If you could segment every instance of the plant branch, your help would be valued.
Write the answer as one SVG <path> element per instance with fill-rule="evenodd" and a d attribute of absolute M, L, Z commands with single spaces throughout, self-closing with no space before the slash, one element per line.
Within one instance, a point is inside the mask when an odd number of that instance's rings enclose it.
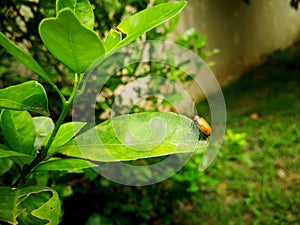
<path fill-rule="evenodd" d="M 47 155 L 47 153 L 57 133 L 67 114 L 72 106 L 73 102 L 77 89 L 79 82 L 78 74 L 76 72 L 75 77 L 74 86 L 70 97 L 68 100 L 63 102 L 63 108 L 61 113 L 54 128 L 48 141 L 43 151 L 42 152 L 42 159 L 44 159 Z"/>
<path fill-rule="evenodd" d="M 47 154 L 56 136 L 58 131 L 69 111 L 72 106 L 75 95 L 77 91 L 77 88 L 79 83 L 79 79 L 78 74 L 75 74 L 75 80 L 74 85 L 71 96 L 70 97 L 67 102 L 64 99 L 66 98 L 63 97 L 63 102 L 63 106 L 62 111 L 58 119 L 49 139 L 45 147 L 42 147 L 32 162 L 28 165 L 28 164 L 24 165 L 21 175 L 15 183 L 19 186 L 25 184 L 27 176 L 31 173 L 31 172 L 39 163 L 47 158 Z M 59 90 L 58 93 L 62 93 Z"/>
<path fill-rule="evenodd" d="M 52 86 L 56 92 L 57 92 L 63 103 L 64 105 L 66 102 L 66 100 L 64 96 L 57 86 L 54 84 L 52 84 Z"/>

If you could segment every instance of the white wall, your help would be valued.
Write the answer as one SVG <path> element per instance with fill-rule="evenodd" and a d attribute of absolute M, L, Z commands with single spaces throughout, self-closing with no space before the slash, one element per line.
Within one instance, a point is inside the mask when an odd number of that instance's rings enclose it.
<path fill-rule="evenodd" d="M 188 4 L 182 12 L 178 26 L 177 31 L 182 32 L 187 29 L 192 27 L 196 28 L 199 32 L 207 35 L 208 41 L 208 49 L 219 48 L 221 53 L 210 59 L 216 60 L 216 64 L 212 69 L 221 85 L 224 85 L 237 77 L 251 65 L 256 65 L 262 62 L 265 56 L 275 50 L 286 48 L 299 38 L 300 28 L 300 9 L 297 11 L 291 8 L 289 4 L 289 0 L 250 0 L 251 4 L 247 5 L 241 0 L 188 0 Z"/>

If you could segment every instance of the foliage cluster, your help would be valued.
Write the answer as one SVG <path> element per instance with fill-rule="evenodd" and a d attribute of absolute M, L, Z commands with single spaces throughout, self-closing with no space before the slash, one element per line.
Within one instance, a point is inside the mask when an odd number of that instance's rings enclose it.
<path fill-rule="evenodd" d="M 127 45 L 148 31 L 179 13 L 186 3 L 182 2 L 166 3 L 155 6 L 125 19 L 117 27 L 119 31 L 111 29 L 108 34 L 105 43 L 93 30 L 95 24 L 92 7 L 88 1 L 58 1 L 56 3 L 56 17 L 51 17 L 44 19 L 40 22 L 38 31 L 45 46 L 52 54 L 74 74 L 74 83 L 71 93 L 67 99 L 40 64 L 27 53 L 8 39 L 4 34 L 0 32 L 0 43 L 10 53 L 51 85 L 61 99 L 62 109 L 55 124 L 49 116 L 47 95 L 42 85 L 35 81 L 30 81 L 8 87 L 1 90 L 1 120 L 1 129 L 4 141 L 1 147 L 1 155 L 2 165 L 6 165 L 2 172 L 3 177 L 2 181 L 5 186 L 0 189 L 1 199 L 6 198 L 6 201 L 1 201 L 0 217 L 2 221 L 14 224 L 40 223 L 55 224 L 59 222 L 61 213 L 59 197 L 55 189 L 49 187 L 49 177 L 41 180 L 35 173 L 41 171 L 56 171 L 81 172 L 86 168 L 97 166 L 96 164 L 88 164 L 78 150 L 76 143 L 70 140 L 85 126 L 85 122 L 77 122 L 63 123 L 72 105 L 76 93 L 80 91 L 79 82 L 84 78 L 83 74 L 94 61 L 102 55 L 112 52 L 119 47 Z M 98 135 L 108 142 L 102 146 L 117 154 L 115 160 L 127 160 L 146 157 L 143 153 L 137 156 L 120 153 L 124 151 L 129 152 L 130 148 L 122 146 L 110 131 L 112 126 L 111 120 L 102 125 L 97 125 Z M 138 114 L 138 121 L 133 114 L 129 117 L 135 120 L 135 124 L 153 117 L 149 114 Z M 164 114 L 167 121 L 176 126 L 176 114 Z M 91 159 L 95 162 L 111 161 L 111 159 L 103 157 L 95 158 L 95 155 L 90 155 Z M 172 150 L 171 146 L 157 149 L 157 156 L 166 154 L 165 150 Z M 123 130 L 124 126 L 122 121 L 124 117 L 119 117 L 117 124 L 121 124 L 118 130 Z M 44 115 L 43 117 L 32 117 L 28 111 Z M 83 140 L 90 136 L 89 131 L 80 135 Z M 119 146 L 118 150 L 123 149 L 118 154 L 115 149 L 115 145 Z M 151 158 L 156 154 L 144 152 Z M 65 154 L 68 158 L 58 156 Z M 185 120 L 188 125 L 192 121 Z M 87 144 L 91 147 L 91 139 Z M 175 136 L 170 133 L 167 137 Z M 153 21 L 147 24 L 148 19 Z M 139 127 L 134 125 L 133 130 Z M 69 147 L 61 147 L 69 144 Z M 141 133 L 139 130 L 134 133 Z"/>
<path fill-rule="evenodd" d="M 178 190 L 185 189 L 186 184 L 191 186 L 187 193 L 197 192 L 196 184 L 191 184 L 199 177 L 196 173 L 191 179 L 185 175 L 160 185 L 143 189 L 137 188 L 133 191 L 100 178 L 80 156 L 72 139 L 86 124 L 81 122 L 65 122 L 79 83 L 83 77 L 83 73 L 95 58 L 120 46 L 128 44 L 143 35 L 143 39 L 164 39 L 176 24 L 176 18 L 167 23 L 161 24 L 174 17 L 184 6 L 186 2 L 179 2 L 160 4 L 152 8 L 151 2 L 129 1 L 122 4 L 118 1 L 100 1 L 90 2 L 83 0 L 74 5 L 72 1 L 58 1 L 54 11 L 51 1 L 23 1 L 3 2 L 3 19 L 0 43 L 10 53 L 39 76 L 38 80 L 48 85 L 42 85 L 35 81 L 26 81 L 33 76 L 20 77 L 11 77 L 9 71 L 2 69 L 2 86 L 8 87 L 0 90 L 1 100 L 1 138 L 2 142 L 0 150 L 1 162 L 0 196 L 6 201 L 1 201 L 0 220 L 13 224 L 39 223 L 56 224 L 61 220 L 60 201 L 67 202 L 66 197 L 77 198 L 76 192 L 82 194 L 96 190 L 94 194 L 102 200 L 107 196 L 105 203 L 91 208 L 92 212 L 102 209 L 101 214 L 94 213 L 88 220 L 87 224 L 92 224 L 99 220 L 120 224 L 134 220 L 149 221 L 165 216 L 174 209 L 176 201 L 182 198 L 175 198 Z M 197 34 L 194 30 L 189 30 L 187 34 L 179 38 L 178 43 L 193 50 L 206 58 L 210 53 L 203 50 L 205 46 L 205 37 Z M 146 76 L 147 72 L 134 74 L 138 65 L 132 65 L 106 84 L 107 92 L 113 93 L 119 85 L 129 82 L 124 77 L 136 78 Z M 189 78 L 182 73 L 177 73 L 175 68 L 166 68 L 165 65 L 150 64 L 145 66 L 166 77 L 184 82 Z M 115 96 L 111 94 L 98 103 L 100 114 L 110 108 Z M 115 193 L 120 193 L 127 197 L 120 214 L 116 213 L 118 202 L 114 199 Z M 161 117 L 169 121 L 171 127 L 175 125 L 178 115 L 161 113 Z M 146 157 L 165 155 L 172 151 L 170 147 L 161 149 L 156 153 Z M 96 126 L 101 131 L 111 126 L 111 119 Z M 150 25 L 142 26 L 134 24 L 136 20 L 145 24 L 146 18 L 155 21 Z M 74 52 L 69 53 L 66 49 L 75 49 L 80 50 L 80 59 L 76 58 Z M 186 118 L 185 126 L 190 132 L 192 120 Z M 119 159 L 124 160 L 136 159 L 125 155 L 118 155 Z M 155 193 L 161 194 L 169 192 L 166 198 L 160 199 Z M 143 107 L 135 106 L 132 112 L 143 111 Z M 5 58 L 0 58 L 3 65 L 12 63 Z M 78 182 L 82 186 L 86 179 L 88 187 L 75 186 Z M 123 217 L 126 212 L 131 212 L 134 217 Z M 132 14 L 147 7 L 143 14 Z M 22 48 L 10 41 L 7 37 L 19 43 Z M 68 29 L 69 36 L 60 30 Z M 174 204 L 167 204 L 170 199 L 174 199 Z M 49 112 L 57 114 L 48 118 Z M 86 42 L 84 50 L 79 46 Z M 94 24 L 94 14 L 97 21 L 102 21 Z M 145 31 L 156 28 L 145 35 Z M 194 163 L 189 170 L 195 170 Z M 60 42 L 54 41 L 60 36 Z M 132 119 L 138 119 L 132 113 Z M 117 216 L 110 220 L 112 214 Z M 156 99 L 148 99 L 155 103 Z M 65 210 L 65 218 L 69 212 Z M 104 36 L 107 41 L 101 41 Z M 136 163 L 146 163 L 142 160 Z M 115 26 L 119 29 L 110 29 Z M 145 115 L 142 120 L 148 119 Z M 88 195 L 87 199 L 94 195 Z M 49 100 L 50 112 L 48 108 Z M 45 14 L 48 18 L 44 19 Z"/>

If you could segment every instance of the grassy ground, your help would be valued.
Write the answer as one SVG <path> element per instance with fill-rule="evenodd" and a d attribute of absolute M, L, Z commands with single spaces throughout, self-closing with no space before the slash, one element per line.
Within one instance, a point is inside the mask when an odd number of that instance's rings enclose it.
<path fill-rule="evenodd" d="M 223 90 L 227 106 L 228 120 L 227 128 L 229 132 L 219 155 L 212 167 L 218 167 L 220 172 L 214 173 L 206 172 L 220 182 L 216 185 L 204 186 L 200 197 L 194 200 L 190 208 L 183 204 L 178 211 L 185 219 L 185 224 L 296 224 L 300 224 L 300 212 L 300 125 L 300 43 L 283 52 L 276 52 L 270 56 L 266 63 L 250 70 L 239 80 Z"/>

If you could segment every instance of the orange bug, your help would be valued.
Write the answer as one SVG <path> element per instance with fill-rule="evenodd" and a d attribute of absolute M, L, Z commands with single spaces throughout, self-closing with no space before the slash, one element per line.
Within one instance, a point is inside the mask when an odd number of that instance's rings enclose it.
<path fill-rule="evenodd" d="M 210 136 L 211 132 L 211 128 L 210 126 L 205 119 L 199 116 L 195 115 L 192 118 L 193 121 L 195 125 L 197 125 L 200 130 L 205 137 L 206 137 Z"/>

